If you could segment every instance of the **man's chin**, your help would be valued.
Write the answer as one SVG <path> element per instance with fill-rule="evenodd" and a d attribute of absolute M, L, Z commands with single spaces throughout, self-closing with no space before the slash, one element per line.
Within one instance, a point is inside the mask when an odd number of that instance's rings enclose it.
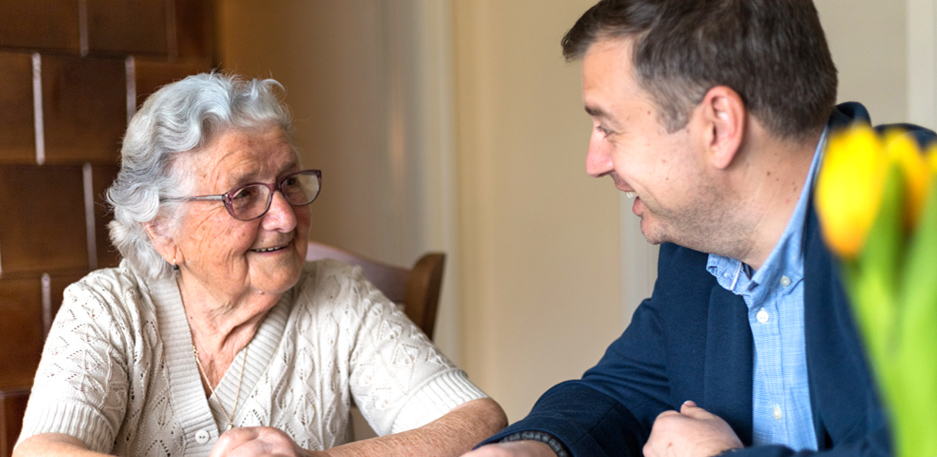
<path fill-rule="evenodd" d="M 645 235 L 645 239 L 649 244 L 654 245 L 659 245 L 666 241 L 663 241 L 662 239 L 654 237 L 650 237 L 647 235 Z"/>
<path fill-rule="evenodd" d="M 642 216 L 640 226 L 642 234 L 645 238 L 648 243 L 654 245 L 659 245 L 668 241 L 664 239 L 664 238 L 660 232 L 653 227 L 653 223 L 646 218 Z"/>

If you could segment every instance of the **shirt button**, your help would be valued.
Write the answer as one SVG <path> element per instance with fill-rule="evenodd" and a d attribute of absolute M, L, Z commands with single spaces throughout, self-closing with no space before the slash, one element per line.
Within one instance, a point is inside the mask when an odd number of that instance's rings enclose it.
<path fill-rule="evenodd" d="M 786 276 L 782 276 L 780 279 L 780 282 L 782 286 L 786 287 L 790 285 L 791 284 L 791 280 L 790 278 Z"/>
<path fill-rule="evenodd" d="M 204 444 L 208 443 L 211 437 L 210 433 L 206 430 L 200 430 L 196 432 L 195 437 L 196 442 L 200 444 Z"/>
<path fill-rule="evenodd" d="M 756 316 L 757 320 L 761 323 L 767 323 L 769 319 L 769 313 L 765 310 L 763 308 L 757 312 Z"/>
<path fill-rule="evenodd" d="M 773 410 L 773 417 L 777 420 L 781 420 L 783 416 L 781 408 L 779 405 L 776 405 Z"/>

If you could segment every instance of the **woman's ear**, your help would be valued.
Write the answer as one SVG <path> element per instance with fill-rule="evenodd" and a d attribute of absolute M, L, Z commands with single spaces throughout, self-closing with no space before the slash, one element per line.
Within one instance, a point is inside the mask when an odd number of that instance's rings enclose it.
<path fill-rule="evenodd" d="M 746 127 L 747 111 L 743 101 L 737 92 L 726 86 L 715 86 L 706 93 L 698 108 L 704 125 L 703 148 L 708 152 L 708 159 L 712 165 L 719 169 L 726 169 L 733 161 L 742 144 Z"/>
<path fill-rule="evenodd" d="M 184 261 L 172 237 L 167 234 L 165 225 L 157 219 L 143 224 L 144 229 L 150 239 L 152 244 L 158 253 L 170 264 L 176 265 Z"/>

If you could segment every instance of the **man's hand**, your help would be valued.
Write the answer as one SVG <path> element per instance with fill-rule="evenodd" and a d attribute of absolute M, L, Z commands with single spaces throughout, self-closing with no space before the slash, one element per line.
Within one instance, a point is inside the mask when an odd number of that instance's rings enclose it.
<path fill-rule="evenodd" d="M 643 450 L 645 456 L 650 457 L 678 456 L 683 457 L 709 457 L 731 449 L 743 448 L 742 443 L 728 424 L 722 419 L 697 406 L 694 402 L 688 401 L 683 404 L 679 413 L 675 411 L 666 411 L 660 414 L 655 421 L 648 441 Z"/>
<path fill-rule="evenodd" d="M 316 453 L 302 449 L 285 433 L 278 429 L 270 427 L 241 427 L 232 429 L 222 434 L 212 449 L 209 457 L 314 457 L 325 454 Z"/>
<path fill-rule="evenodd" d="M 483 446 L 473 451 L 466 453 L 461 457 L 556 457 L 556 455 L 549 446 L 540 441 L 520 441 L 499 443 Z"/>

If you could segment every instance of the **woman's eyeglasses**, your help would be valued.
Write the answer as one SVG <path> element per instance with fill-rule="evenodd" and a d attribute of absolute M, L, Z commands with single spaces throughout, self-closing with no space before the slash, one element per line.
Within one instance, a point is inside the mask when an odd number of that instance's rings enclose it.
<path fill-rule="evenodd" d="M 279 190 L 290 205 L 295 206 L 302 206 L 310 204 L 317 198 L 321 187 L 321 170 L 303 170 L 288 175 L 275 184 L 259 183 L 249 183 L 222 194 L 165 199 L 164 201 L 186 201 L 221 200 L 231 216 L 238 220 L 247 221 L 259 218 L 266 214 L 272 201 L 273 193 Z"/>

